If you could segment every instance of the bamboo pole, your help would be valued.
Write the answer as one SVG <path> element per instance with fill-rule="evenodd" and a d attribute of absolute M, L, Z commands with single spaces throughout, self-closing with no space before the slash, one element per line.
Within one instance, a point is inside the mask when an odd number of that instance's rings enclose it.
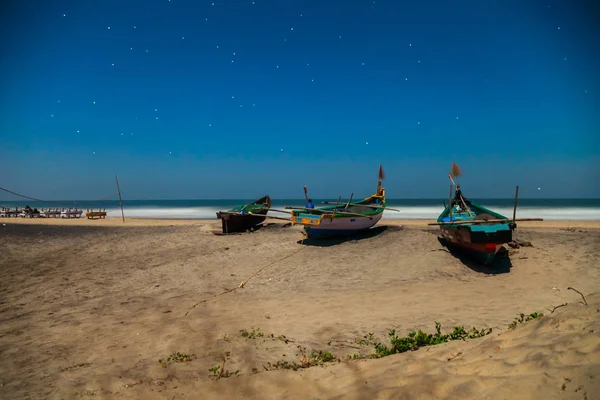
<path fill-rule="evenodd" d="M 342 197 L 343 196 L 339 196 L 338 201 L 335 206 L 333 210 L 335 212 L 333 213 L 332 213 L 330 218 L 332 222 L 334 215 L 334 213 L 338 212 L 338 206 L 341 201 Z"/>
<path fill-rule="evenodd" d="M 338 200 L 334 209 L 335 210 L 337 210 L 338 207 L 340 202 L 341 202 L 342 196 L 339 196 Z"/>
<path fill-rule="evenodd" d="M 517 184 L 516 189 L 515 198 L 514 202 L 513 217 L 513 223 L 516 219 L 516 213 L 518 201 L 518 197 L 519 187 Z"/>
<path fill-rule="evenodd" d="M 397 209 L 391 208 L 373 205 L 369 205 L 359 204 L 353 203 L 355 204 L 350 204 L 354 207 L 361 207 L 372 208 L 376 209 L 383 208 L 386 210 L 401 212 L 399 211 L 401 210 Z M 322 204 L 330 205 L 335 203 L 332 202 L 322 202 Z"/>
<path fill-rule="evenodd" d="M 314 209 L 309 209 L 304 207 L 300 207 L 286 206 L 285 208 L 287 209 L 299 211 L 307 211 L 312 212 L 327 213 L 331 211 L 329 210 L 324 210 L 316 208 Z M 286 211 L 281 211 L 284 212 Z"/>
<path fill-rule="evenodd" d="M 268 210 L 270 211 L 284 213 L 289 214 L 293 213 L 291 211 L 275 209 L 271 208 Z"/>
<path fill-rule="evenodd" d="M 457 186 L 451 174 L 448 175 L 448 176 L 454 186 Z"/>
<path fill-rule="evenodd" d="M 354 193 L 351 193 L 350 199 L 349 200 L 345 207 L 345 210 L 347 210 L 351 203 Z"/>
<path fill-rule="evenodd" d="M 444 225 L 475 224 L 496 223 L 503 222 L 503 223 L 519 221 L 543 221 L 543 218 L 522 218 L 520 219 L 512 219 L 514 220 L 506 219 L 501 219 L 479 220 L 467 220 L 463 221 L 443 222 L 428 223 L 428 225 Z"/>
<path fill-rule="evenodd" d="M 449 200 L 449 213 L 450 221 L 452 221 L 452 210 L 453 206 L 452 201 L 452 184 L 450 185 Z M 448 176 L 452 179 L 450 175 Z"/>
<path fill-rule="evenodd" d="M 115 175 L 116 183 L 118 191 L 120 206 L 122 217 L 123 223 L 125 223 L 123 207 L 122 203 L 122 199 L 120 189 L 117 175 Z"/>

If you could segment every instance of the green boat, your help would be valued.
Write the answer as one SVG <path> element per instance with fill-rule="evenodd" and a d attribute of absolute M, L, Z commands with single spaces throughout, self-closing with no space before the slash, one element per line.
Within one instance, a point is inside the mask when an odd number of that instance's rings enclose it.
<path fill-rule="evenodd" d="M 222 223 L 222 230 L 225 234 L 237 232 L 244 232 L 251 229 L 260 224 L 265 220 L 272 204 L 270 197 L 267 195 L 249 204 L 237 206 L 227 211 L 221 211 L 217 212 L 217 218 L 221 219 Z"/>
<path fill-rule="evenodd" d="M 440 225 L 441 235 L 448 244 L 456 246 L 464 250 L 485 265 L 490 264 L 504 245 L 513 240 L 513 232 L 517 226 L 516 221 L 542 221 L 538 218 L 516 219 L 516 211 L 518 195 L 518 185 L 515 197 L 514 210 L 512 219 L 478 204 L 473 203 L 463 196 L 459 185 L 452 178 L 460 175 L 460 169 L 454 164 L 449 177 L 452 183 L 451 188 L 451 194 L 454 187 L 454 198 L 450 198 L 449 202 L 437 219 L 436 225 Z"/>
<path fill-rule="evenodd" d="M 512 234 L 517 224 L 506 217 L 483 206 L 471 202 L 463 197 L 458 186 L 455 193 L 455 197 L 439 216 L 436 223 L 440 224 L 441 235 L 448 243 L 459 247 L 465 250 L 487 265 L 493 260 L 503 245 L 512 241 Z"/>

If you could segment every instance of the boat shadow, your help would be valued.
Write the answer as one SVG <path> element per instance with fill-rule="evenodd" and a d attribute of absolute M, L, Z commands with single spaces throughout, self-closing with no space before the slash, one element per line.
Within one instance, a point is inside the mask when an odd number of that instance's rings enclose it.
<path fill-rule="evenodd" d="M 473 257 L 473 256 L 463 249 L 448 243 L 445 239 L 438 237 L 440 244 L 446 248 L 449 253 L 461 262 L 467 267 L 476 272 L 491 275 L 497 275 L 510 272 L 512 265 L 507 249 L 501 249 L 489 265 L 485 265 Z"/>
<path fill-rule="evenodd" d="M 368 239 L 379 236 L 386 231 L 390 227 L 386 226 L 377 226 L 365 231 L 349 236 L 332 237 L 314 238 L 306 238 L 302 240 L 297 241 L 298 244 L 302 244 L 308 246 L 327 247 L 334 246 L 342 244 L 346 242 L 358 241 Z"/>

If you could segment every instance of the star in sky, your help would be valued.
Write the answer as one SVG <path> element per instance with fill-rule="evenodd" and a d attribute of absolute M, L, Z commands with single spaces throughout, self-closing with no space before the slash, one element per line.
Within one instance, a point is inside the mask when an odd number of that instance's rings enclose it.
<path fill-rule="evenodd" d="M 168 14 L 175 22 L 162 24 L 145 17 L 145 13 L 133 6 L 123 5 L 129 11 L 109 10 L 100 16 L 70 9 L 70 20 L 51 17 L 51 24 L 69 32 L 68 41 L 76 37 L 86 45 L 76 52 L 67 46 L 53 48 L 57 55 L 52 70 L 68 70 L 60 80 L 71 91 L 53 85 L 41 113 L 53 117 L 52 126 L 64 123 L 62 134 L 68 135 L 74 125 L 85 131 L 77 140 L 99 140 L 100 131 L 117 133 L 134 128 L 138 134 L 137 140 L 119 141 L 121 147 L 155 135 L 164 139 L 172 134 L 170 123 L 182 124 L 177 129 L 197 132 L 216 124 L 210 136 L 230 134 L 226 130 L 245 132 L 261 131 L 266 124 L 260 122 L 281 114 L 266 137 L 286 130 L 296 119 L 300 130 L 312 119 L 326 121 L 324 126 L 334 126 L 339 114 L 325 112 L 326 108 L 344 107 L 357 116 L 356 130 L 368 129 L 369 117 L 361 115 L 360 104 L 368 104 L 373 109 L 385 109 L 393 96 L 410 109 L 395 120 L 423 133 L 437 120 L 449 121 L 448 113 L 461 113 L 460 102 L 471 105 L 462 90 L 472 96 L 483 96 L 488 104 L 503 94 L 506 71 L 474 56 L 474 50 L 495 54 L 458 26 L 447 24 L 436 31 L 450 38 L 444 45 L 451 49 L 442 59 L 437 55 L 445 50 L 438 40 L 429 40 L 425 31 L 417 25 L 406 24 L 408 10 L 391 3 L 357 2 L 350 18 L 329 4 L 286 4 L 287 12 L 280 12 L 261 1 L 251 1 L 257 7 L 247 8 L 248 0 L 201 2 L 176 12 L 179 1 L 168 7 L 164 1 L 149 5 L 155 15 Z M 570 66 L 579 59 L 574 49 L 565 47 L 563 42 L 572 31 L 568 22 L 558 15 L 553 19 L 536 16 L 523 18 L 537 23 L 549 38 L 545 46 L 534 51 L 543 59 Z M 437 95 L 445 106 L 416 111 L 420 104 L 427 104 L 425 97 Z M 446 91 L 439 90 L 439 80 L 452 79 L 462 83 Z M 161 106 L 162 124 L 152 122 L 151 105 Z M 486 32 L 487 44 L 500 52 L 504 49 L 490 41 L 497 33 Z M 232 90 L 236 93 L 239 107 L 233 107 L 227 96 Z M 565 68 L 545 74 L 559 80 Z M 418 115 L 424 127 L 414 127 L 411 115 Z M 594 96 L 580 96 L 583 84 L 572 90 L 585 101 Z M 365 24 L 365 32 L 350 29 L 356 23 Z M 261 108 L 247 110 L 250 101 L 260 102 Z M 357 133 L 352 142 L 370 144 Z M 402 84 L 401 75 L 411 76 L 411 85 Z M 91 108 L 90 96 L 98 97 L 98 107 Z M 494 77 L 484 86 L 479 79 L 485 75 Z M 378 126 L 383 137 L 391 123 Z M 55 6 L 50 15 L 67 15 Z M 517 47 L 520 41 L 509 38 L 505 42 Z M 490 19 L 506 22 L 501 13 Z M 197 24 L 209 16 L 212 24 Z M 420 41 L 413 51 L 411 37 Z M 489 6 L 498 11 L 511 6 Z M 330 20 L 338 12 L 340 21 Z M 59 114 L 55 114 L 56 103 L 60 103 Z M 465 124 L 449 124 L 457 129 Z M 560 31 L 560 42 L 553 30 Z M 350 124 L 339 130 L 355 128 Z M 565 74 L 562 82 L 571 82 Z M 168 150 L 180 154 L 180 148 Z M 287 34 L 294 35 L 287 44 Z M 394 95 L 379 96 L 384 91 Z M 238 50 L 243 56 L 237 60 Z"/>

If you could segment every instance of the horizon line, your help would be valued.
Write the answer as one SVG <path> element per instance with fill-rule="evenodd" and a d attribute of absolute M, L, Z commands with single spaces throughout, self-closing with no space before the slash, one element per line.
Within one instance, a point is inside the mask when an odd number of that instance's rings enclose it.
<path fill-rule="evenodd" d="M 252 198 L 238 197 L 236 198 L 150 198 L 141 199 L 137 198 L 122 199 L 123 202 L 128 201 L 218 201 L 223 200 L 227 201 L 240 200 L 256 200 Z M 93 199 L 60 199 L 54 200 L 50 199 L 42 200 L 37 200 L 25 199 L 23 200 L 0 200 L 0 203 L 5 202 L 25 202 L 29 201 L 33 203 L 60 202 L 88 202 L 92 203 L 111 201 L 119 201 L 119 199 L 105 199 L 101 200 Z M 600 200 L 600 197 L 519 197 L 519 200 Z M 388 197 L 385 201 L 394 200 L 445 200 L 445 198 L 439 197 Z M 484 200 L 513 200 L 515 197 L 469 197 L 469 199 Z M 304 200 L 303 198 L 271 197 L 272 200 Z M 327 197 L 314 197 L 315 200 L 329 199 Z"/>

